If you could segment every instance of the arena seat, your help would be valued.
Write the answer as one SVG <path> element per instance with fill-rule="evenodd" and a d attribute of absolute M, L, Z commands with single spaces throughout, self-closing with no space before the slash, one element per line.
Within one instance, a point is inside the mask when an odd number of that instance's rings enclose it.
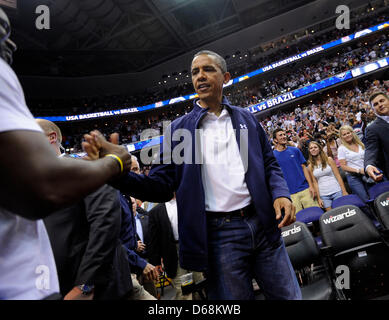
<path fill-rule="evenodd" d="M 343 196 L 339 198 L 334 200 L 332 204 L 332 209 L 337 208 L 341 206 L 348 205 L 352 205 L 356 206 L 362 210 L 373 222 L 376 228 L 380 229 L 382 227 L 381 225 L 374 214 L 373 210 L 369 204 L 364 202 L 358 195 L 354 194 L 348 194 L 350 195 Z"/>
<path fill-rule="evenodd" d="M 376 197 L 374 203 L 375 211 L 379 220 L 383 226 L 386 230 L 389 230 L 389 191 L 387 191 Z"/>
<path fill-rule="evenodd" d="M 337 298 L 337 291 L 323 263 L 320 252 L 312 235 L 307 226 L 301 222 L 297 221 L 294 223 L 281 229 L 285 245 L 293 267 L 298 275 L 299 282 L 301 287 L 302 297 L 305 300 L 329 300 Z"/>
<path fill-rule="evenodd" d="M 325 247 L 331 251 L 330 259 L 331 261 L 331 266 L 342 266 L 348 270 L 349 275 L 346 279 L 343 290 L 347 298 L 352 299 L 367 299 L 376 298 L 389 293 L 389 247 L 371 221 L 357 206 L 349 205 L 345 205 L 331 210 L 323 214 L 319 220 L 322 239 Z M 332 267 L 332 273 L 337 271 Z"/>
<path fill-rule="evenodd" d="M 365 207 L 367 205 L 366 204 L 358 195 L 354 194 L 348 194 L 350 195 L 343 196 L 337 199 L 333 200 L 332 205 L 332 207 L 333 209 L 341 206 L 348 205 L 353 205 L 358 207 L 359 208 Z"/>
<path fill-rule="evenodd" d="M 370 200 L 368 201 L 373 201 L 379 196 L 385 192 L 389 191 L 389 181 L 383 181 L 385 182 L 378 183 L 372 186 L 368 191 L 370 198 Z"/>
<path fill-rule="evenodd" d="M 296 217 L 296 221 L 307 223 L 315 221 L 318 221 L 321 215 L 324 213 L 323 209 L 315 206 L 313 207 L 306 208 L 297 212 Z"/>

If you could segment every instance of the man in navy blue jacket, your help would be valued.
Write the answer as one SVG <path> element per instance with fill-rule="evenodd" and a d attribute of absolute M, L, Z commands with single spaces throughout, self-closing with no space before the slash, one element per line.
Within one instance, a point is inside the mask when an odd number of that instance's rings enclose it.
<path fill-rule="evenodd" d="M 173 121 L 165 134 L 162 151 L 148 176 L 130 173 L 114 183 L 116 188 L 139 199 L 155 202 L 167 202 L 177 193 L 180 265 L 185 269 L 206 272 L 208 283 L 208 299 L 254 299 L 252 281 L 254 277 L 268 299 L 301 299 L 301 293 L 280 233 L 280 228 L 295 222 L 295 212 L 285 180 L 263 129 L 253 115 L 243 108 L 232 106 L 222 94 L 223 84 L 227 84 L 231 76 L 227 71 L 225 59 L 210 51 L 201 51 L 194 56 L 191 67 L 192 81 L 199 98 L 194 101 L 194 107 L 191 112 Z M 93 132 L 86 140 L 104 151 L 105 138 L 98 132 Z"/>
<path fill-rule="evenodd" d="M 119 197 L 121 209 L 121 226 L 120 237 L 122 244 L 127 251 L 127 256 L 131 270 L 131 273 L 133 288 L 132 292 L 129 297 L 130 300 L 156 300 L 151 294 L 147 292 L 137 279 L 136 274 L 142 274 L 148 280 L 153 281 L 158 279 L 159 275 L 158 269 L 139 256 L 136 251 L 137 245 L 137 241 L 135 221 L 131 202 L 127 200 L 125 196 L 119 192 Z"/>

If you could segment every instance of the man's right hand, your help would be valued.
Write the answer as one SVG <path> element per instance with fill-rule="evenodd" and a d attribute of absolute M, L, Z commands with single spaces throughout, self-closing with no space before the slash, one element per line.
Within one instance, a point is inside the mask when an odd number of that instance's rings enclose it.
<path fill-rule="evenodd" d="M 383 178 L 383 174 L 375 167 L 371 165 L 369 165 L 366 171 L 369 176 L 376 182 L 381 181 Z"/>
<path fill-rule="evenodd" d="M 85 141 L 82 145 L 85 152 L 87 152 L 88 156 L 90 160 L 95 160 L 103 157 L 108 154 L 113 154 L 117 156 L 122 160 L 123 164 L 123 171 L 130 171 L 131 167 L 131 156 L 125 147 L 117 145 L 118 142 L 117 135 L 111 135 L 112 141 L 113 143 L 108 142 L 102 134 L 99 131 L 95 130 L 88 134 L 84 135 Z"/>
<path fill-rule="evenodd" d="M 158 280 L 159 276 L 159 272 L 158 267 L 156 267 L 148 263 L 147 264 L 143 270 L 143 274 L 147 281 L 148 280 Z"/>

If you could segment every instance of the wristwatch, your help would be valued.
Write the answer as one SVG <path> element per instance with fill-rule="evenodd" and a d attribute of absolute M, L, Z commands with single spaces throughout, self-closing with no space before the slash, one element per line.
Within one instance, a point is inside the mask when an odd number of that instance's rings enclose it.
<path fill-rule="evenodd" d="M 78 287 L 82 292 L 83 295 L 88 295 L 92 293 L 94 289 L 94 285 L 93 285 L 81 284 L 83 285 L 78 285 Z"/>

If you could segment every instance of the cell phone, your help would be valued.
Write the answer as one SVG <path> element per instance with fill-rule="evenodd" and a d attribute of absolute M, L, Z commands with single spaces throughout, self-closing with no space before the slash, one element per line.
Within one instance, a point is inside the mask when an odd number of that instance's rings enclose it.
<path fill-rule="evenodd" d="M 383 175 L 383 171 L 381 169 L 377 168 L 377 169 L 381 175 L 382 173 Z"/>

